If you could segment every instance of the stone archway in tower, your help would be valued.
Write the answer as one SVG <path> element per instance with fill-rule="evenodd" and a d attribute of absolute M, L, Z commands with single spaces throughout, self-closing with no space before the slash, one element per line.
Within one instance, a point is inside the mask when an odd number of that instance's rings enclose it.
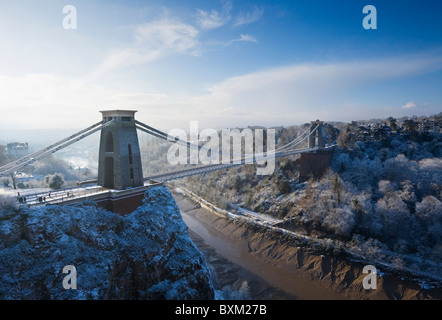
<path fill-rule="evenodd" d="M 105 165 L 104 172 L 104 183 L 103 187 L 111 189 L 114 189 L 114 161 L 113 157 L 107 157 L 105 160 L 105 162 L 104 167 Z"/>
<path fill-rule="evenodd" d="M 114 143 L 113 136 L 111 131 L 108 131 L 106 136 L 105 145 L 105 152 L 114 152 Z"/>

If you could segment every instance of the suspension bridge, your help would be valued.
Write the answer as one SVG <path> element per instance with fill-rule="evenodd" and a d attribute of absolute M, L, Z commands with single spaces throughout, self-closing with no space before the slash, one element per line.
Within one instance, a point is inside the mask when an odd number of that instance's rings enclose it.
<path fill-rule="evenodd" d="M 299 154 L 314 154 L 320 151 L 332 149 L 333 145 L 326 146 L 322 121 L 312 121 L 310 127 L 293 140 L 283 146 L 258 153 L 254 153 L 235 155 L 228 154 L 229 160 L 232 155 L 232 161 L 195 166 L 166 173 L 144 177 L 141 162 L 141 154 L 138 139 L 137 130 L 178 145 L 191 149 L 200 151 L 207 147 L 175 137 L 134 119 L 137 111 L 128 110 L 101 111 L 103 120 L 80 131 L 45 148 L 0 167 L 0 176 L 6 176 L 11 175 L 41 159 L 65 148 L 97 132 L 101 131 L 99 151 L 98 180 L 80 182 L 78 187 L 62 190 L 48 191 L 23 195 L 18 194 L 17 200 L 20 204 L 34 206 L 53 204 L 69 204 L 87 200 L 91 200 L 112 211 L 124 214 L 130 213 L 140 204 L 146 189 L 161 185 L 165 182 L 191 176 L 248 164 L 261 164 L 270 158 L 279 158 Z M 308 138 L 308 147 L 300 147 L 304 143 Z M 226 151 L 219 151 L 220 155 Z"/>

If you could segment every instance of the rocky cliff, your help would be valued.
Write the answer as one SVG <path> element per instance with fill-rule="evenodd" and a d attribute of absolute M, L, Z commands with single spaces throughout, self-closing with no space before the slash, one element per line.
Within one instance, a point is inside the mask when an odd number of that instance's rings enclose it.
<path fill-rule="evenodd" d="M 95 206 L 92 202 L 71 206 L 51 206 L 36 208 L 5 209 L 0 212 L 0 299 L 199 299 L 214 299 L 214 291 L 209 270 L 202 255 L 187 235 L 187 228 L 172 196 L 164 186 L 147 190 L 142 206 L 128 216 L 123 217 Z"/>

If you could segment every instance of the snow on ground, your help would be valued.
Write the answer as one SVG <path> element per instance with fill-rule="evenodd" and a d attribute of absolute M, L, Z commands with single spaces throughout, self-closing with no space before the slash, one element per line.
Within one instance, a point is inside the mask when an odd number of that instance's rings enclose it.
<path fill-rule="evenodd" d="M 273 223 L 279 223 L 284 221 L 267 214 L 258 213 L 253 211 L 248 210 L 239 206 L 232 204 L 229 205 L 233 207 L 233 208 L 239 212 L 239 213 L 244 214 L 250 217 L 259 219 L 265 221 Z"/>
<path fill-rule="evenodd" d="M 0 209 L 0 299 L 70 299 L 74 300 L 89 299 L 214 299 L 214 290 L 209 270 L 202 255 L 188 236 L 187 229 L 172 195 L 163 186 L 147 190 L 143 205 L 131 214 L 124 217 L 97 207 L 91 202 L 65 206 L 20 207 L 17 211 Z M 68 265 L 76 266 L 77 274 L 77 290 L 66 290 L 63 286 L 64 275 L 63 268 Z"/>
<path fill-rule="evenodd" d="M 20 195 L 27 195 L 39 193 L 44 193 L 49 192 L 52 190 L 49 188 L 44 188 L 24 189 L 15 189 L 15 190 L 11 188 L 0 188 L 0 195 L 13 196 L 13 197 L 18 196 L 18 193 L 20 193 Z"/>

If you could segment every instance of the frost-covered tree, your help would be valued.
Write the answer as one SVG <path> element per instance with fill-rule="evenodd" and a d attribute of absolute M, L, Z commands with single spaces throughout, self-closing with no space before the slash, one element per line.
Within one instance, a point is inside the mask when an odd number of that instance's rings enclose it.
<path fill-rule="evenodd" d="M 330 231 L 339 236 L 344 237 L 348 239 L 351 237 L 353 229 L 355 225 L 355 217 L 353 211 L 348 207 L 341 208 L 337 208 L 328 212 L 325 216 L 323 221 L 323 225 Z"/>
<path fill-rule="evenodd" d="M 421 236 L 423 243 L 427 245 L 438 244 L 442 244 L 442 202 L 436 198 L 432 196 L 426 196 L 421 202 L 416 204 L 416 214 L 420 221 L 422 226 L 423 232 Z"/>
<path fill-rule="evenodd" d="M 56 190 L 61 189 L 65 182 L 62 174 L 55 174 L 51 175 L 47 175 L 45 178 L 45 181 L 47 184 L 49 188 Z"/>
<path fill-rule="evenodd" d="M 12 210 L 16 210 L 18 207 L 17 201 L 16 201 L 15 197 L 4 195 L 0 195 L 0 210 L 4 210 L 4 212 L 7 212 Z M 1 216 L 0 218 L 1 220 Z"/>
<path fill-rule="evenodd" d="M 410 227 L 410 221 L 411 219 L 409 211 L 406 205 L 399 196 L 396 191 L 391 191 L 384 194 L 383 198 L 379 199 L 376 204 L 375 211 L 380 217 L 382 217 L 384 229 L 384 233 L 383 237 L 387 240 L 395 240 L 399 238 L 407 238 Z"/>
<path fill-rule="evenodd" d="M 1 145 L 0 146 L 0 166 L 7 164 L 9 161 L 10 163 L 10 159 L 6 151 L 6 147 Z"/>
<path fill-rule="evenodd" d="M 242 281 L 238 287 L 238 283 L 235 283 L 231 286 L 227 286 L 223 287 L 221 291 L 223 300 L 250 300 L 250 289 L 249 285 L 247 281 Z"/>

